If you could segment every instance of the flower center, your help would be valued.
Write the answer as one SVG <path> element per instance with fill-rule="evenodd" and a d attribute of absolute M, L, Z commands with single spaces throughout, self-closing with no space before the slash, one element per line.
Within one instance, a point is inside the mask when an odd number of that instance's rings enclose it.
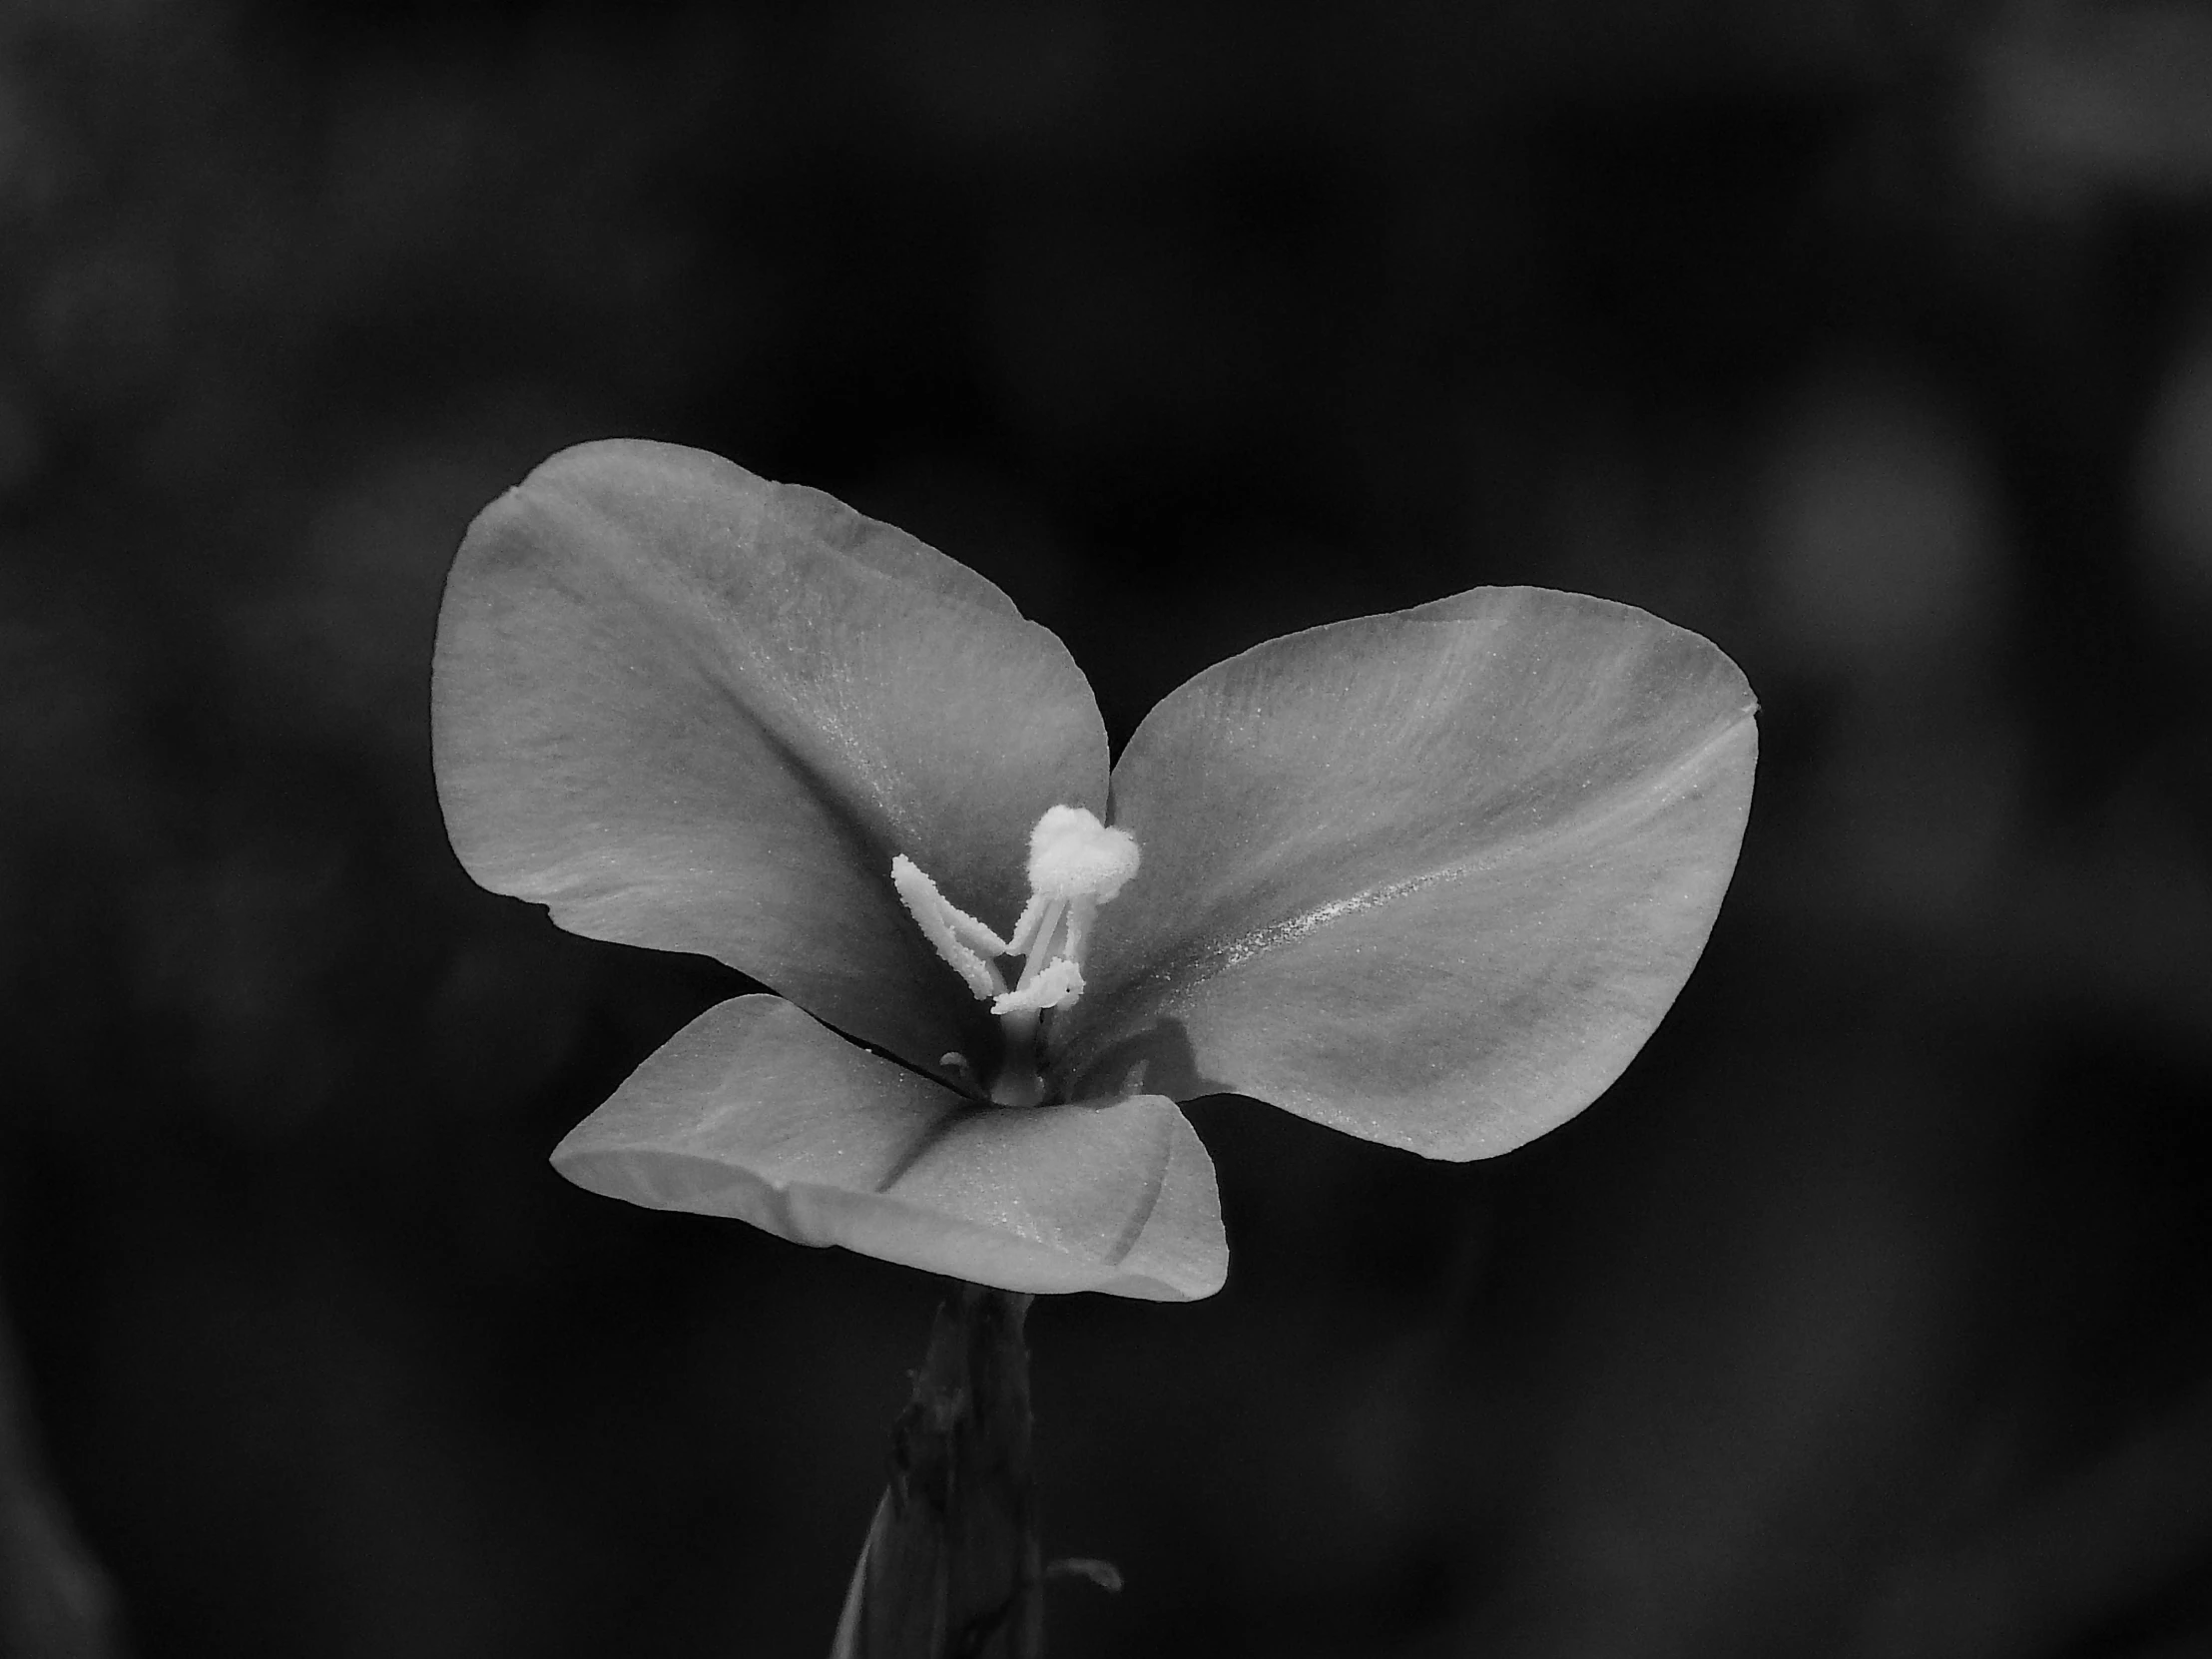
<path fill-rule="evenodd" d="M 1126 830 L 1106 827 L 1088 810 L 1062 805 L 1047 809 L 1031 831 L 1027 871 L 1031 892 L 1010 936 L 1002 938 L 984 922 L 952 905 L 925 872 L 903 853 L 892 858 L 893 885 L 925 937 L 979 999 L 988 1000 L 1006 1035 L 1007 1063 L 989 1093 L 1003 1104 L 1032 1104 L 1042 1091 L 1035 1068 L 1035 1038 L 1041 1013 L 1074 1003 L 1084 991 L 1081 963 L 1098 907 L 1112 900 L 1139 867 L 1139 845 Z M 1024 958 L 1017 980 L 1009 986 L 997 960 L 1011 955 Z"/>

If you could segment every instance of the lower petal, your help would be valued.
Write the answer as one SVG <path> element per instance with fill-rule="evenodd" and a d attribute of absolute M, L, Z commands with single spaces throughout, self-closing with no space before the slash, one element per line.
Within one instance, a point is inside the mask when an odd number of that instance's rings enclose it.
<path fill-rule="evenodd" d="M 1195 1300 L 1221 1288 L 1227 1260 L 1211 1161 L 1178 1107 L 1160 1096 L 1139 1096 L 1096 1106 L 1004 1108 L 978 1105 L 932 1080 L 849 1043 L 781 998 L 758 994 L 719 1004 L 678 1032 L 558 1146 L 553 1164 L 583 1188 L 648 1207 L 738 1218 L 801 1244 L 843 1246 L 867 1255 L 1018 1293 L 1093 1291 L 1151 1300 Z"/>

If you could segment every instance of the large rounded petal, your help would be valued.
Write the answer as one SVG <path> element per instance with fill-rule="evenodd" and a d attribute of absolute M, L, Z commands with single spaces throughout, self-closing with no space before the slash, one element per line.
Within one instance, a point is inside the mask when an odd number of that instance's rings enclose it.
<path fill-rule="evenodd" d="M 1540 589 L 1482 589 L 1408 613 L 1344 622 L 1270 642 L 1201 674 L 1162 702 L 1137 732 L 1113 775 L 1114 821 L 1137 835 L 1141 871 L 1100 918 L 1084 995 L 1056 1034 L 1055 1074 L 1078 1089 L 1126 1084 L 1186 1098 L 1213 1091 L 1245 1093 L 1362 1137 L 1449 1159 L 1495 1155 L 1579 1111 L 1617 1076 L 1671 1003 L 1702 949 L 1736 858 L 1749 805 L 1756 746 L 1753 697 L 1737 667 L 1705 640 L 1628 606 Z"/>
<path fill-rule="evenodd" d="M 1210 1296 L 1224 1281 L 1227 1257 L 1211 1161 L 1181 1111 L 1168 1099 L 1142 1096 L 1099 1106 L 1009 1108 L 978 1105 L 927 1078 L 848 1043 L 782 999 L 758 994 L 719 1004 L 677 1033 L 555 1149 L 554 1165 L 581 1187 L 650 1207 L 733 1217 L 806 1245 L 834 1245 L 976 1283 L 1033 1294 L 1093 1290 L 1152 1301 Z"/>
<path fill-rule="evenodd" d="M 888 877 L 893 853 L 909 854 L 958 905 L 1006 927 L 1024 903 L 1026 833 L 1056 802 L 1103 806 L 1107 747 L 1089 686 L 1054 635 L 1026 621 L 984 578 L 816 491 L 771 484 L 712 454 L 664 445 L 615 440 L 557 454 L 484 512 L 469 530 L 446 587 L 433 676 L 433 740 L 440 798 L 460 860 L 487 887 L 547 904 L 561 925 L 598 938 L 713 955 L 786 993 L 831 1023 L 930 1067 L 952 1048 L 985 1065 L 994 1024 L 905 916 Z"/>

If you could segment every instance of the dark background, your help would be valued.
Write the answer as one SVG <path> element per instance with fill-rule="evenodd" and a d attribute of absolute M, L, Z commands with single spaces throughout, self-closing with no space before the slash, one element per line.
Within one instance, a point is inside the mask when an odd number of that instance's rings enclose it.
<path fill-rule="evenodd" d="M 470 514 L 558 445 L 612 433 L 679 439 L 827 489 L 977 566 L 1071 642 L 1121 740 L 1152 702 L 1208 662 L 1290 628 L 1498 581 L 1561 585 L 1643 604 L 1720 642 L 1762 695 L 1763 768 L 1742 866 L 1702 966 L 1646 1053 L 1587 1115 L 1496 1163 L 1430 1166 L 1232 1099 L 1200 1105 L 1235 1248 L 1228 1290 L 1189 1308 L 1047 1299 L 1031 1319 L 1048 1548 L 1119 1561 L 1128 1591 L 1054 1590 L 1056 1654 L 2173 1659 L 2212 1647 L 2212 12 L 2174 4 L 1529 0 L 1482 4 L 522 6 L 7 0 L 0 26 L 0 1248 L 18 1359 L 4 1534 L 21 1652 L 53 1545 L 34 1500 L 40 1460 L 144 1659 L 822 1654 L 937 1288 L 920 1274 L 571 1190 L 543 1154 L 668 1032 L 741 984 L 716 966 L 579 940 L 467 881 L 444 845 L 426 755 L 425 686 L 441 577 Z"/>

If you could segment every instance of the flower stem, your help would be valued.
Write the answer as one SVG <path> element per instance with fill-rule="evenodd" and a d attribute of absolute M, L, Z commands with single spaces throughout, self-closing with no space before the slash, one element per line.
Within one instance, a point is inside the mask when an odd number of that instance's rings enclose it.
<path fill-rule="evenodd" d="M 913 1396 L 893 1425 L 889 1478 L 853 1576 L 830 1659 L 1042 1659 L 1042 1572 L 1035 1522 L 1027 1358 L 1021 1328 L 1031 1297 L 963 1283 L 937 1313 L 926 1358 L 914 1381 Z"/>

